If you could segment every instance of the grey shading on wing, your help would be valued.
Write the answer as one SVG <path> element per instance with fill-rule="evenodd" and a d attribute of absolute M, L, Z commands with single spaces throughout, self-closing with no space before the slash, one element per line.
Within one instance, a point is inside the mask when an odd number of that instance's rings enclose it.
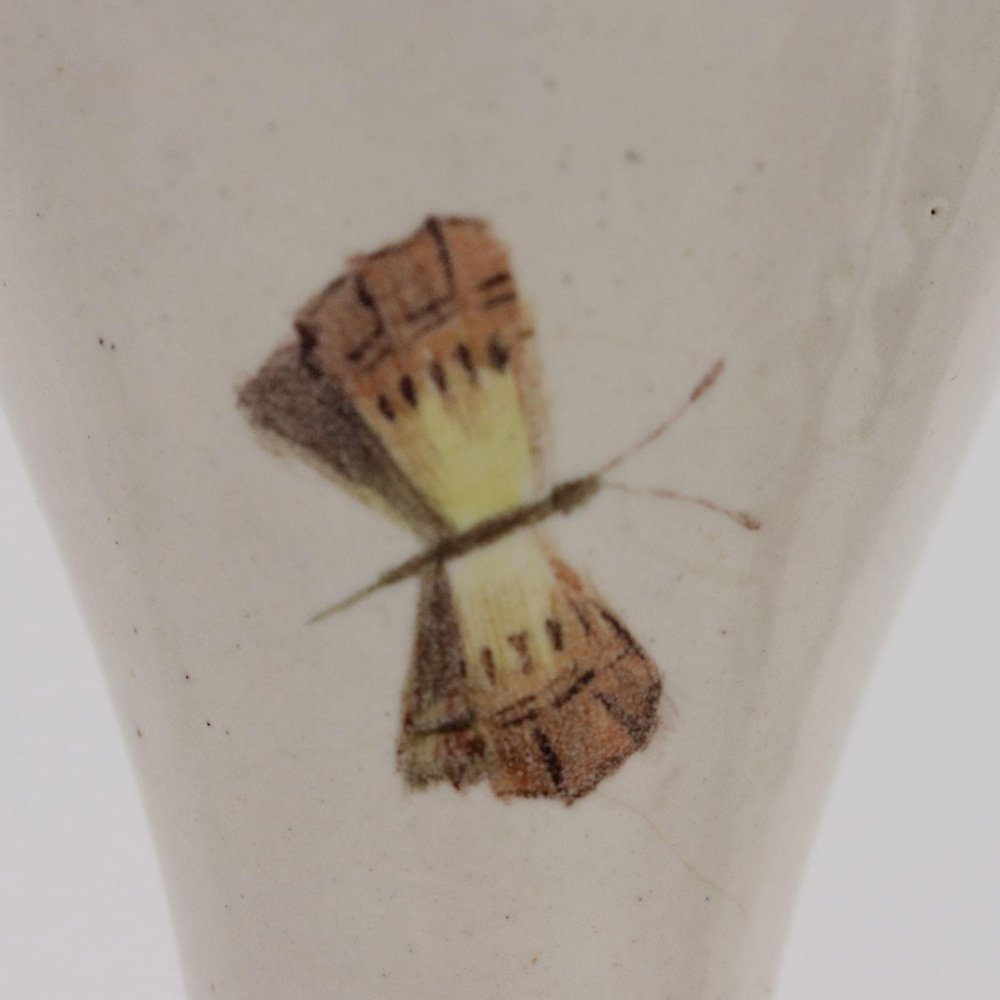
<path fill-rule="evenodd" d="M 404 689 L 402 719 L 397 755 L 399 769 L 411 787 L 422 787 L 436 781 L 447 780 L 457 788 L 477 781 L 486 772 L 486 744 L 475 725 L 476 721 L 469 701 L 463 643 L 446 571 L 440 563 L 426 570 L 422 577 L 415 636 L 409 675 Z"/>
<path fill-rule="evenodd" d="M 248 413 L 252 423 L 304 449 L 325 467 L 362 489 L 374 492 L 422 538 L 436 541 L 448 533 L 448 527 L 420 492 L 399 468 L 384 445 L 356 410 L 347 394 L 331 380 L 315 373 L 303 364 L 300 345 L 293 343 L 278 349 L 261 369 L 241 390 L 239 400 Z"/>

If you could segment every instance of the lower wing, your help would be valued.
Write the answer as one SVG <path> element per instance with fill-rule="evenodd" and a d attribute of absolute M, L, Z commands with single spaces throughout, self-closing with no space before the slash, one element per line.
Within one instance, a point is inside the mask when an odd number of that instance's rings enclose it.
<path fill-rule="evenodd" d="M 662 685 L 657 667 L 596 592 L 559 561 L 538 532 L 521 531 L 446 565 L 434 566 L 423 578 L 413 659 L 404 698 L 398 763 L 408 783 L 418 787 L 444 779 L 459 787 L 487 778 L 498 796 L 556 797 L 570 803 L 592 789 L 632 754 L 647 745 L 657 722 Z"/>

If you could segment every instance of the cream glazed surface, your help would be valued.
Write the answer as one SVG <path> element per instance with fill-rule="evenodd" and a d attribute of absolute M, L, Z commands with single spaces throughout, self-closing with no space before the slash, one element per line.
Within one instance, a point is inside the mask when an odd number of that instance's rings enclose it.
<path fill-rule="evenodd" d="M 895 598 L 995 372 L 996 177 L 1000 15 L 984 5 L 818 3 L 761 13 L 737 1 L 505 7 L 477 3 L 255 4 L 195 5 L 13 4 L 3 40 L 5 231 L 0 387 L 98 646 L 155 831 L 191 998 L 481 997 L 741 1000 L 769 995 L 801 866 L 846 725 Z M 581 796 L 497 796 L 486 781 L 409 788 L 397 765 L 401 704 L 423 587 L 411 577 L 309 626 L 308 618 L 418 552 L 428 540 L 253 433 L 236 397 L 279 343 L 293 338 L 296 310 L 352 258 L 402 238 L 429 215 L 486 218 L 510 251 L 545 386 L 544 461 L 538 493 L 589 474 L 658 425 L 721 357 L 719 381 L 667 432 L 614 470 L 621 485 L 544 524 L 555 549 L 616 614 L 663 680 L 659 719 L 642 748 Z M 676 491 L 754 515 L 760 531 L 650 491 Z M 540 742 L 536 780 L 559 784 Z"/>

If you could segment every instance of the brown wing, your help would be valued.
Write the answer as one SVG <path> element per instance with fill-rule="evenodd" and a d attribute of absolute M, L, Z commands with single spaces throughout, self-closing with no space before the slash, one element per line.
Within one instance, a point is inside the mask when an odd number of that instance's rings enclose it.
<path fill-rule="evenodd" d="M 562 623 L 565 667 L 553 681 L 531 696 L 504 707 L 485 721 L 484 730 L 491 753 L 490 783 L 499 796 L 558 797 L 569 803 L 590 791 L 635 752 L 644 748 L 656 726 L 662 685 L 657 668 L 636 641 L 598 597 L 580 592 L 571 598 L 572 617 Z"/>

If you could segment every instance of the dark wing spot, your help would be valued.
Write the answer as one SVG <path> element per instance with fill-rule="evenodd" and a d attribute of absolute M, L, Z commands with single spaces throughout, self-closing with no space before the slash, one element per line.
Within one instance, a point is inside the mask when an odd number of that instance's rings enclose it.
<path fill-rule="evenodd" d="M 481 651 L 481 660 L 483 668 L 488 680 L 492 684 L 496 684 L 496 669 L 495 662 L 492 651 L 489 647 L 484 646 Z"/>
<path fill-rule="evenodd" d="M 526 631 L 507 635 L 507 640 L 517 653 L 521 659 L 521 670 L 523 674 L 529 674 L 533 668 L 532 658 L 528 646 L 528 635 Z"/>
<path fill-rule="evenodd" d="M 558 651 L 563 650 L 563 630 L 561 622 L 556 619 L 550 618 L 546 620 L 546 627 L 550 641 L 554 649 Z"/>
<path fill-rule="evenodd" d="M 488 352 L 490 363 L 496 371 L 501 372 L 506 368 L 509 360 L 509 353 L 496 333 L 491 338 L 489 343 Z"/>
<path fill-rule="evenodd" d="M 474 384 L 477 382 L 477 373 L 471 352 L 466 344 L 460 343 L 457 347 L 455 353 L 460 363 L 467 373 L 471 382 Z"/>
<path fill-rule="evenodd" d="M 417 405 L 417 398 L 415 385 L 412 377 L 408 374 L 404 374 L 399 381 L 399 385 L 400 393 L 410 406 L 415 408 Z"/>
<path fill-rule="evenodd" d="M 429 370 L 430 376 L 440 392 L 447 393 L 447 380 L 445 371 L 442 365 L 436 360 L 430 363 Z"/>
<path fill-rule="evenodd" d="M 395 412 L 390 402 L 386 396 L 380 395 L 378 399 L 378 408 L 385 418 L 391 421 L 395 420 Z"/>

